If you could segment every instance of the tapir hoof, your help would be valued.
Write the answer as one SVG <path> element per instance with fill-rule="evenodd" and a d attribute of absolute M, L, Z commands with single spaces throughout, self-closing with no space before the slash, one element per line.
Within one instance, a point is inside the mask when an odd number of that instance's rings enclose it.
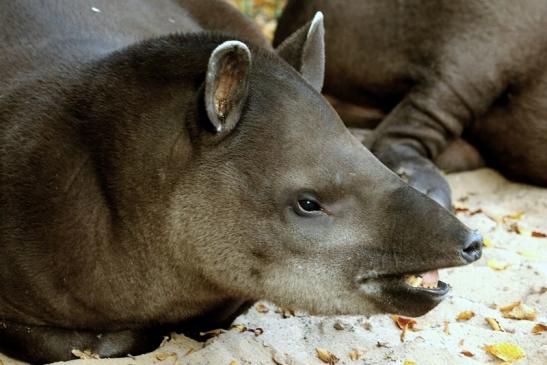
<path fill-rule="evenodd" d="M 421 156 L 411 148 L 404 146 L 398 146 L 396 145 L 376 154 L 378 158 L 404 181 L 417 190 L 428 196 L 446 209 L 451 210 L 452 205 L 451 192 L 449 185 L 438 168 L 429 160 Z"/>

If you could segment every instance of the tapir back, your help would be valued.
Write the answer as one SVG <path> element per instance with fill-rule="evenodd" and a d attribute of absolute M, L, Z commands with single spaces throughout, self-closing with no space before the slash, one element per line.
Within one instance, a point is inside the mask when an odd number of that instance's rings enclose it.
<path fill-rule="evenodd" d="M 40 74 L 48 68 L 58 66 L 59 62 L 79 62 L 95 58 L 139 41 L 172 33 L 191 33 L 203 31 L 228 31 L 239 38 L 246 39 L 261 46 L 268 47 L 265 39 L 254 24 L 239 14 L 236 9 L 226 3 L 212 0 L 154 0 L 115 1 L 103 0 L 90 1 L 84 0 L 59 0 L 43 1 L 22 0 L 0 2 L 0 40 L 0 52 L 2 56 L 0 60 L 0 84 L 21 73 L 27 73 L 31 69 L 39 69 Z"/>

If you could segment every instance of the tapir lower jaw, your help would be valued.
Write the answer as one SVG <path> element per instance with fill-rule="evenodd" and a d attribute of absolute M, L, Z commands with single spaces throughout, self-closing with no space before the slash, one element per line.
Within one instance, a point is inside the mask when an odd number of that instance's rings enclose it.
<path fill-rule="evenodd" d="M 417 270 L 414 274 L 410 273 L 388 273 L 381 275 L 376 274 L 375 276 L 368 275 L 359 277 L 356 281 L 358 289 L 368 298 L 371 298 L 379 309 L 384 312 L 400 314 L 410 316 L 420 316 L 428 312 L 441 302 L 448 294 L 450 290 L 450 285 L 438 280 L 438 271 L 433 268 L 426 272 L 419 274 Z"/>
<path fill-rule="evenodd" d="M 394 276 L 392 277 L 386 277 L 370 280 L 363 284 L 360 289 L 366 292 L 372 287 L 375 287 L 378 294 L 373 299 L 379 308 L 386 312 L 399 314 L 414 317 L 423 315 L 431 310 L 447 297 L 451 287 L 446 283 L 439 281 L 436 288 L 430 288 L 414 287 L 407 284 L 401 276 Z"/>

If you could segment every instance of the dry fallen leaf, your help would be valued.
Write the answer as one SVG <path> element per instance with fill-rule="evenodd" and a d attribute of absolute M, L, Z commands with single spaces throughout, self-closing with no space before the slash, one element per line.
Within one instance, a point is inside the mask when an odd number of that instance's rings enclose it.
<path fill-rule="evenodd" d="M 474 353 L 471 352 L 467 350 L 463 350 L 465 351 L 461 351 L 460 353 L 465 356 L 468 357 L 474 357 Z"/>
<path fill-rule="evenodd" d="M 450 335 L 449 323 L 451 322 L 447 321 L 444 321 L 444 325 L 443 330 L 446 335 Z"/>
<path fill-rule="evenodd" d="M 517 223 L 511 223 L 508 228 L 507 230 L 510 232 L 512 232 L 516 233 L 520 235 L 525 235 L 529 232 L 526 229 Z"/>
<path fill-rule="evenodd" d="M 157 360 L 162 361 L 163 361 L 172 356 L 175 357 L 177 356 L 177 354 L 173 352 L 169 353 L 165 352 L 160 352 L 162 353 L 157 353 L 155 357 L 156 357 Z"/>
<path fill-rule="evenodd" d="M 336 364 L 339 360 L 340 359 L 327 350 L 322 348 L 317 347 L 316 350 L 318 358 L 325 363 L 332 365 Z"/>
<path fill-rule="evenodd" d="M 457 320 L 462 321 L 466 321 L 474 317 L 475 315 L 475 313 L 471 310 L 468 310 L 460 312 L 456 318 Z"/>
<path fill-rule="evenodd" d="M 231 365 L 238 365 L 237 361 L 233 360 L 228 364 Z"/>
<path fill-rule="evenodd" d="M 501 325 L 500 324 L 495 318 L 487 317 L 485 319 L 486 321 L 494 331 L 498 331 L 505 332 Z"/>
<path fill-rule="evenodd" d="M 542 332 L 547 331 L 547 325 L 541 323 L 537 323 L 539 324 L 534 325 L 531 332 L 534 334 L 539 334 Z"/>
<path fill-rule="evenodd" d="M 354 348 L 349 354 L 349 356 L 352 361 L 355 361 L 360 360 L 364 353 L 362 350 Z"/>
<path fill-rule="evenodd" d="M 247 331 L 247 327 L 241 324 L 235 324 L 230 327 L 231 330 L 234 330 L 241 333 Z"/>
<path fill-rule="evenodd" d="M 521 220 L 525 214 L 526 213 L 522 211 L 518 211 L 504 216 L 503 218 L 506 220 L 508 219 L 513 220 Z"/>
<path fill-rule="evenodd" d="M 487 266 L 493 269 L 493 270 L 500 271 L 504 270 L 511 266 L 511 263 L 500 261 L 499 261 L 495 259 L 489 259 L 487 262 Z"/>
<path fill-rule="evenodd" d="M 289 308 L 283 308 L 281 307 L 276 310 L 276 313 L 278 313 L 282 314 L 283 318 L 289 318 L 294 316 L 295 315 L 295 311 L 293 309 Z"/>
<path fill-rule="evenodd" d="M 534 230 L 534 231 L 531 232 L 531 236 L 537 238 L 547 238 L 547 233 L 542 232 Z"/>
<path fill-rule="evenodd" d="M 491 239 L 488 237 L 484 237 L 483 242 L 483 247 L 488 248 L 493 246 Z"/>
<path fill-rule="evenodd" d="M 208 336 L 215 337 L 219 335 L 225 331 L 226 330 L 220 329 L 219 329 L 208 330 L 210 331 L 200 332 L 199 335 L 202 336 Z"/>
<path fill-rule="evenodd" d="M 482 213 L 482 209 L 480 208 L 473 210 L 472 210 L 469 208 L 468 207 L 455 205 L 454 208 L 454 212 L 457 213 L 463 213 L 467 215 L 468 216 L 472 216 L 477 214 Z"/>
<path fill-rule="evenodd" d="M 265 313 L 269 312 L 269 308 L 263 303 L 257 303 L 256 305 L 255 303 L 255 308 L 258 313 Z"/>
<path fill-rule="evenodd" d="M 414 361 L 409 360 L 405 360 L 404 363 L 404 365 L 416 365 L 418 364 Z"/>
<path fill-rule="evenodd" d="M 519 346 L 507 343 L 499 343 L 492 345 L 485 345 L 484 347 L 485 351 L 502 360 L 508 362 L 512 362 L 521 359 L 525 357 L 525 353 L 523 349 Z"/>
<path fill-rule="evenodd" d="M 86 350 L 82 351 L 77 349 L 73 349 L 71 352 L 74 356 L 80 359 L 98 359 L 100 358 L 99 355 L 94 353 L 90 350 Z"/>
<path fill-rule="evenodd" d="M 525 304 L 521 301 L 518 301 L 506 306 L 498 308 L 501 312 L 503 317 L 507 318 L 523 320 L 535 320 L 537 315 L 536 311 L 531 307 Z"/>
<path fill-rule="evenodd" d="M 190 348 L 184 355 L 185 356 L 187 356 L 194 352 L 195 350 L 194 348 Z"/>
<path fill-rule="evenodd" d="M 405 338 L 406 334 L 408 330 L 414 331 L 416 328 L 416 320 L 412 318 L 395 315 L 392 315 L 392 318 L 399 328 L 402 330 L 400 338 L 401 342 L 403 342 Z"/>

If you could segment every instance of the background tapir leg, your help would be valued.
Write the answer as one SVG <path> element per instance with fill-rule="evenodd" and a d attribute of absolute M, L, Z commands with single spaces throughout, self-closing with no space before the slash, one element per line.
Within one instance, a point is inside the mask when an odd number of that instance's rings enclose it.
<path fill-rule="evenodd" d="M 509 177 L 547 187 L 547 72 L 529 85 L 514 92 L 510 92 L 496 103 L 488 114 L 469 127 L 469 137 L 474 144 L 481 152 L 488 164 L 494 166 Z"/>
<path fill-rule="evenodd" d="M 447 173 L 465 171 L 477 169 L 485 166 L 484 160 L 477 148 L 472 145 L 462 138 L 458 138 L 450 143 L 433 161 L 438 168 Z"/>
<path fill-rule="evenodd" d="M 276 39 L 281 37 L 313 11 L 320 10 L 325 13 L 327 62 L 325 92 L 345 102 L 361 105 L 375 105 L 388 114 L 376 130 L 372 139 L 365 143 L 386 165 L 403 176 L 412 185 L 446 207 L 450 206 L 450 192 L 446 183 L 432 162 L 454 141 L 460 137 L 469 124 L 483 117 L 508 89 L 521 86 L 530 76 L 534 77 L 543 66 L 544 54 L 543 39 L 545 19 L 536 15 L 545 13 L 547 4 L 540 1 L 527 2 L 525 7 L 519 3 L 484 0 L 472 2 L 463 0 L 444 2 L 417 1 L 410 4 L 394 0 L 340 1 L 312 0 L 306 2 L 290 0 L 280 20 Z M 338 108 L 344 120 L 344 111 L 350 111 L 348 121 L 367 120 L 354 108 Z"/>

